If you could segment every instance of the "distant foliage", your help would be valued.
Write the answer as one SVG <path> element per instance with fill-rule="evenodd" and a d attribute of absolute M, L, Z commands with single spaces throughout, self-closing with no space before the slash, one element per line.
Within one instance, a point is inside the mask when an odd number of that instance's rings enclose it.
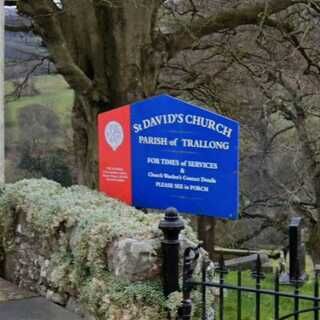
<path fill-rule="evenodd" d="M 18 168 L 30 173 L 35 177 L 43 177 L 54 180 L 60 183 L 64 186 L 70 186 L 72 183 L 72 178 L 71 171 L 67 162 L 67 156 L 64 150 L 60 148 L 59 143 L 62 134 L 62 130 L 59 117 L 54 111 L 47 107 L 37 104 L 32 104 L 21 109 L 18 114 L 19 140 L 17 148 L 19 159 Z"/>

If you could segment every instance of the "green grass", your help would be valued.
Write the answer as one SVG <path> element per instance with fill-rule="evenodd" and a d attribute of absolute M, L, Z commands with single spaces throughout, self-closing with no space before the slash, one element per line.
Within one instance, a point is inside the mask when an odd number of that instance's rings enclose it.
<path fill-rule="evenodd" d="M 242 320 L 248 320 L 255 319 L 255 309 L 256 297 L 254 293 L 242 293 Z M 237 319 L 236 309 L 237 311 L 237 292 L 229 289 L 226 293 L 224 312 L 225 318 L 226 320 Z M 274 320 L 274 296 L 261 295 L 261 320 Z M 280 298 L 280 317 L 293 313 L 294 308 L 294 303 L 292 298 Z M 243 272 L 242 279 L 242 286 L 255 288 L 255 281 L 251 276 L 250 272 Z M 301 288 L 300 294 L 313 296 L 313 280 L 311 277 Z M 262 282 L 262 288 L 273 290 L 274 286 L 273 276 L 268 274 Z M 236 285 L 237 283 L 237 272 L 230 272 L 226 277 L 226 283 Z M 307 313 L 301 314 L 299 318 L 301 320 L 313 320 L 315 315 L 311 312 Z M 311 302 L 300 300 L 300 309 L 312 308 L 313 303 Z M 289 292 L 293 293 L 294 289 L 292 286 L 280 285 L 280 292 Z M 294 319 L 292 317 L 288 319 Z"/>
<path fill-rule="evenodd" d="M 66 89 L 70 89 L 68 85 L 65 81 L 61 75 L 57 75 L 55 74 L 53 75 L 46 75 L 36 76 L 32 77 L 35 83 L 36 88 L 43 94 L 53 93 L 57 91 Z M 12 82 L 13 81 L 6 81 L 5 83 L 5 87 L 6 93 L 8 93 L 12 92 L 14 88 Z"/>
<path fill-rule="evenodd" d="M 28 97 L 24 96 L 19 98 L 8 98 L 5 107 L 5 116 L 6 128 L 11 130 L 12 134 L 12 138 L 16 138 L 19 129 L 17 123 L 17 116 L 20 109 L 31 104 L 40 104 L 53 109 L 59 116 L 63 127 L 68 128 L 71 126 L 71 111 L 73 103 L 74 94 L 62 77 L 58 75 L 48 75 L 42 76 L 33 77 L 35 87 L 39 92 L 39 94 L 34 96 Z M 5 82 L 5 90 L 6 94 L 10 94 L 14 89 L 13 83 L 10 81 Z"/>

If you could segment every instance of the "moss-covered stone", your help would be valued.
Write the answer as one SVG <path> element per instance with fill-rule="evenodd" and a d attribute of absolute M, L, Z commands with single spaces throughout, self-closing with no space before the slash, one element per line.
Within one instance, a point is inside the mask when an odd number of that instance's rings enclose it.
<path fill-rule="evenodd" d="M 111 246 L 122 239 L 146 240 L 160 242 L 161 233 L 158 228 L 160 214 L 146 214 L 115 200 L 81 186 L 73 186 L 69 188 L 63 188 L 58 183 L 44 179 L 32 179 L 6 185 L 0 194 L 0 252 L 3 251 L 5 258 L 5 268 L 9 278 L 24 287 L 37 291 L 46 296 L 52 297 L 61 304 L 66 304 L 70 298 L 80 303 L 83 313 L 92 315 L 96 319 L 166 319 L 165 303 L 158 277 L 134 283 L 113 274 L 108 265 L 108 253 Z M 185 232 L 188 238 L 196 240 L 188 225 Z M 131 310 L 127 315 L 124 310 Z"/>

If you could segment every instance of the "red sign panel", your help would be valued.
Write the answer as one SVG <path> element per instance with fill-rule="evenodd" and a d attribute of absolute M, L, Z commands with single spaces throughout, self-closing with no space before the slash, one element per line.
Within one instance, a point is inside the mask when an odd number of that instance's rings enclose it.
<path fill-rule="evenodd" d="M 128 105 L 99 115 L 98 122 L 99 144 L 99 178 L 100 190 L 101 190 L 110 196 L 118 199 L 128 204 L 132 205 L 132 183 L 131 160 L 130 111 L 130 106 Z"/>

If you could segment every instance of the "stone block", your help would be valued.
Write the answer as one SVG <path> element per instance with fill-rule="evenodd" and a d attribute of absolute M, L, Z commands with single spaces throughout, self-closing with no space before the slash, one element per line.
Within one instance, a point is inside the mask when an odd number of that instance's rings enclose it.
<path fill-rule="evenodd" d="M 121 240 L 114 242 L 107 251 L 108 269 L 115 274 L 115 275 L 125 279 L 134 281 L 152 278 L 160 274 L 160 263 L 159 259 L 160 241 L 156 239 L 146 240 L 122 239 Z"/>
<path fill-rule="evenodd" d="M 55 303 L 60 305 L 65 306 L 67 302 L 67 295 L 62 293 L 58 293 L 51 290 L 48 290 L 46 293 L 46 298 L 51 301 Z"/>

